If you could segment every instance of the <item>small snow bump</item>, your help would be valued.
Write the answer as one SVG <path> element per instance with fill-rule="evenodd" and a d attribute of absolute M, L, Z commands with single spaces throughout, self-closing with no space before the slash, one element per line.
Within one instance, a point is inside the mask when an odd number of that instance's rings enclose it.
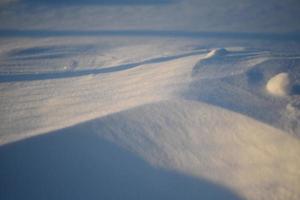
<path fill-rule="evenodd" d="M 267 91 L 271 94 L 277 96 L 285 96 L 289 95 L 291 86 L 289 77 L 288 73 L 280 73 L 274 76 L 267 82 L 266 87 Z"/>

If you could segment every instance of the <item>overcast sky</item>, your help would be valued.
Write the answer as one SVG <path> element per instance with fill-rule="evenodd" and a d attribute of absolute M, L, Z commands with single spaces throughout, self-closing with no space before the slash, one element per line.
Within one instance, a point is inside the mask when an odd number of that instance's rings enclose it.
<path fill-rule="evenodd" d="M 172 0 L 89 0 L 85 1 L 79 0 L 74 1 L 68 0 L 18 0 L 5 0 L 1 2 L 0 17 L 0 24 L 1 29 L 44 29 L 51 30 L 55 29 L 90 30 L 146 30 L 162 30 L 207 31 L 246 32 L 300 32 L 300 1 L 296 0 L 287 0 L 283 1 L 275 0 L 267 0 L 263 1 L 257 0 Z"/>

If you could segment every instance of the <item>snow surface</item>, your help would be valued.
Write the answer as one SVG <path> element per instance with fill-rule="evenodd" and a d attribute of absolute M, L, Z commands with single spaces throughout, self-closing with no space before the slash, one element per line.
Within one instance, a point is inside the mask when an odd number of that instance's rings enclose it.
<path fill-rule="evenodd" d="M 299 0 L 278 1 L 274 0 L 258 1 L 218 0 L 106 0 L 68 1 L 7 0 L 0 3 L 0 199 L 205 199 L 273 199 L 300 200 L 300 47 Z"/>

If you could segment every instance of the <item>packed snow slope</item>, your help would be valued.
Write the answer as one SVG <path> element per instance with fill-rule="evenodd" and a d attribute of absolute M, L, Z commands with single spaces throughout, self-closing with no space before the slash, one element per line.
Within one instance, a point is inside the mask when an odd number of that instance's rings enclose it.
<path fill-rule="evenodd" d="M 105 0 L 69 1 L 7 0 L 0 3 L 0 200 L 13 199 L 238 199 L 261 200 L 267 199 L 290 200 L 300 199 L 300 26 L 300 6 L 297 0 L 278 1 L 274 0 L 258 1 L 218 0 Z"/>
<path fill-rule="evenodd" d="M 0 153 L 0 158 L 2 165 L 2 194 L 5 199 L 17 198 L 21 195 L 30 198 L 39 198 L 44 195 L 62 199 L 69 195 L 76 199 L 87 192 L 93 197 L 114 199 L 116 195 L 124 195 L 128 198 L 137 198 L 141 195 L 151 199 L 175 196 L 182 199 L 184 195 L 194 198 L 218 199 L 223 195 L 233 198 L 260 199 L 270 198 L 277 199 L 299 199 L 300 140 L 294 136 L 299 129 L 299 110 L 294 104 L 298 99 L 298 93 L 285 97 L 272 96 L 265 88 L 269 79 L 281 69 L 264 71 L 273 59 L 291 60 L 298 61 L 298 55 L 286 55 L 280 58 L 269 53 L 256 52 L 229 48 L 227 49 L 214 49 L 208 52 L 198 51 L 144 61 L 140 64 L 128 65 L 83 71 L 83 73 L 69 72 L 3 75 L 1 103 L 1 144 L 8 143 L 42 133 L 61 135 L 64 139 L 53 139 L 44 136 L 4 145 Z M 80 196 L 70 193 L 73 188 L 79 188 L 86 181 L 81 174 L 81 168 L 73 166 L 73 161 L 84 170 L 91 165 L 77 159 L 77 150 L 66 155 L 62 149 L 54 150 L 52 161 L 46 161 L 49 165 L 42 164 L 38 167 L 41 172 L 36 176 L 26 178 L 22 176 L 31 172 L 30 163 L 39 163 L 42 155 L 37 156 L 41 148 L 46 159 L 52 148 L 71 145 L 69 151 L 76 147 L 72 140 L 87 140 L 83 145 L 89 145 L 89 138 L 97 137 L 100 141 L 98 145 L 108 145 L 106 141 L 120 147 L 97 147 L 93 138 L 94 150 L 85 150 L 80 155 L 101 153 L 99 157 L 93 156 L 89 162 L 97 162 L 96 167 L 107 162 L 108 168 L 115 168 L 118 162 L 130 163 L 117 173 L 128 173 L 128 179 L 137 182 L 126 187 L 125 191 L 119 189 L 124 183 L 119 177 L 105 175 L 107 168 L 88 172 L 87 177 L 94 177 L 95 173 L 97 178 L 82 189 L 75 189 Z M 141 168 L 146 174 L 137 179 L 137 172 L 127 169 L 142 161 L 132 161 L 131 154 L 142 158 L 151 165 L 145 169 Z M 196 178 L 212 181 L 208 183 L 202 181 L 191 183 L 191 187 L 196 189 L 177 190 L 177 184 L 189 183 L 189 178 L 175 178 L 177 173 Z M 130 156 L 115 162 L 108 162 L 106 155 L 112 159 L 110 149 L 122 147 Z M 61 159 L 54 156 L 62 153 L 66 159 L 60 167 Z M 73 183 L 67 176 L 73 174 L 76 180 L 83 183 Z M 103 175 L 106 181 L 112 181 L 111 185 L 106 186 L 101 180 Z M 154 184 L 158 181 L 161 185 L 153 188 L 143 182 Z M 38 179 L 47 180 L 44 186 L 38 186 Z M 132 188 L 136 183 L 140 187 L 138 195 Z M 170 184 L 170 191 L 161 191 L 164 186 Z M 49 169 L 51 174 L 60 178 L 47 178 Z M 251 77 L 254 70 L 263 75 Z M 221 189 L 218 185 L 224 186 L 234 193 Z M 150 166 L 164 170 L 157 173 Z M 71 168 L 69 175 L 64 175 L 63 171 Z M 153 172 L 156 176 L 148 182 L 149 177 Z M 53 172 L 48 167 L 54 164 L 56 166 Z M 30 182 L 26 189 L 21 189 L 26 182 Z M 21 168 L 15 166 L 17 162 L 23 163 Z M 217 105 L 218 107 L 204 103 L 202 101 Z M 18 183 L 18 188 L 9 183 Z M 62 129 L 51 133 L 47 131 Z M 28 194 L 26 190 L 35 190 Z M 172 170 L 170 175 L 165 170 Z M 283 131 L 291 131 L 291 135 Z M 66 129 L 61 128 L 72 126 Z"/>
<path fill-rule="evenodd" d="M 1 199 L 33 198 L 38 199 L 45 197 L 59 199 L 72 198 L 76 199 L 89 198 L 122 199 L 126 198 L 139 199 L 173 198 L 178 199 L 203 199 L 299 199 L 299 162 L 300 142 L 293 137 L 262 123 L 234 112 L 199 102 L 180 100 L 168 100 L 149 104 L 113 114 L 41 136 L 6 145 L 0 149 L 1 169 Z M 141 157 L 144 161 L 140 160 L 136 156 Z"/>

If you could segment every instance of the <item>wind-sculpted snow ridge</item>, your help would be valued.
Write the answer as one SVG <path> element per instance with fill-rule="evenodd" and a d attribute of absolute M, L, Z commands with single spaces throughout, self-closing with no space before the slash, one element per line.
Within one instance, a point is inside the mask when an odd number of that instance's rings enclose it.
<path fill-rule="evenodd" d="M 8 156 L 22 151 L 33 162 L 37 162 L 35 153 L 25 149 L 53 148 L 58 145 L 65 146 L 70 145 L 70 152 L 74 147 L 74 140 L 97 136 L 102 139 L 98 142 L 92 138 L 94 150 L 84 151 L 84 157 L 91 157 L 93 163 L 100 166 L 96 156 L 98 150 L 106 152 L 123 150 L 130 153 L 124 153 L 124 162 L 140 163 L 137 169 L 153 175 L 152 183 L 161 180 L 163 185 L 170 185 L 180 197 L 187 195 L 184 191 L 176 189 L 176 185 L 184 182 L 196 190 L 189 191 L 193 198 L 204 198 L 217 199 L 224 194 L 227 199 L 288 199 L 295 200 L 300 198 L 299 187 L 300 147 L 299 138 L 285 132 L 299 134 L 299 80 L 299 55 L 278 54 L 268 51 L 250 50 L 243 48 L 211 48 L 140 60 L 129 65 L 112 66 L 105 74 L 100 71 L 104 69 L 87 70 L 87 74 L 76 74 L 77 70 L 71 71 L 63 77 L 41 78 L 40 74 L 33 75 L 35 79 L 25 81 L 20 79 L 1 82 L 0 133 L 0 162 L 6 163 L 4 170 L 6 180 L 14 180 L 18 185 L 0 193 L 8 197 L 22 190 L 25 179 L 15 176 L 19 173 L 23 175 L 31 172 L 22 156 Z M 105 193 L 99 193 L 100 189 L 90 188 L 86 186 L 78 190 L 77 196 L 90 191 L 91 197 L 112 198 L 121 194 L 134 199 L 139 198 L 132 188 L 135 184 L 126 184 L 128 192 L 109 192 L 116 190 L 110 187 L 123 182 L 114 176 L 106 176 L 105 180 L 110 181 Z M 266 89 L 266 83 L 278 73 L 285 73 L 289 75 L 290 93 L 282 98 L 271 94 Z M 63 175 L 65 170 L 70 167 L 70 162 L 65 162 L 65 166 L 57 167 L 58 173 L 70 185 L 65 192 L 56 189 L 58 179 L 49 179 L 47 192 L 62 200 L 72 189 L 81 187 Z M 82 183 L 104 183 L 98 180 L 103 175 L 94 170 L 89 173 Z M 102 155 L 101 157 L 108 165 L 104 174 L 116 174 L 110 169 L 120 165 Z M 149 175 L 139 176 L 134 171 L 126 169 L 137 182 L 147 182 Z M 163 196 L 174 197 L 169 191 L 162 191 L 158 187 L 154 187 L 155 197 L 159 198 Z M 38 198 L 45 190 L 37 185 L 37 193 L 30 194 L 24 193 L 29 198 Z M 68 134 L 67 140 L 52 140 L 50 135 L 61 135 Z M 148 195 L 150 190 L 148 184 L 138 184 L 141 191 Z M 68 175 L 72 176 L 80 170 L 72 165 Z M 36 176 L 28 179 L 33 185 L 37 184 Z M 55 165 L 59 166 L 61 161 L 53 156 Z M 21 163 L 21 168 L 15 168 L 13 162 Z M 46 166 L 40 165 L 43 172 L 48 173 Z M 194 182 L 186 177 L 193 177 L 201 182 Z M 140 159 L 145 160 L 147 164 L 141 164 Z M 103 149 L 99 149 L 98 145 L 104 145 Z M 10 162 L 7 157 L 15 157 Z M 70 158 L 71 163 L 78 162 Z M 37 136 L 45 133 L 48 136 Z M 103 142 L 103 138 L 111 142 Z M 146 166 L 150 163 L 152 167 Z"/>
<path fill-rule="evenodd" d="M 205 58 L 200 60 L 198 64 L 194 67 L 192 76 L 200 75 L 198 77 L 206 79 L 213 78 L 221 78 L 234 75 L 239 73 L 243 73 L 248 68 L 252 68 L 252 67 L 269 59 L 269 57 L 264 55 L 264 52 L 246 52 L 248 51 L 242 52 L 234 52 L 236 51 L 230 52 L 223 48 L 219 49 L 214 49 L 209 52 Z"/>
<path fill-rule="evenodd" d="M 0 200 L 40 199 L 73 200 L 165 199 L 210 200 L 300 200 L 300 22 L 300 0 L 272 0 L 115 0 L 0 0 Z"/>
<path fill-rule="evenodd" d="M 297 200 L 300 196 L 299 186 L 300 180 L 299 166 L 300 144 L 298 139 L 272 127 L 240 114 L 200 102 L 183 100 L 169 100 L 143 105 L 124 111 L 118 112 L 68 128 L 48 133 L 44 136 L 35 137 L 0 147 L 0 162 L 3 163 L 1 172 L 4 178 L 0 180 L 2 197 L 25 197 L 37 199 L 44 195 L 49 195 L 59 199 L 64 199 L 67 195 L 79 200 L 82 195 L 89 199 L 100 198 L 113 199 L 120 195 L 124 198 L 139 199 L 148 199 L 168 197 L 178 199 L 186 198 L 193 199 L 260 199 Z M 25 174 L 34 174 L 37 176 L 29 176 L 25 178 Z M 29 163 L 35 163 L 32 168 Z M 43 184 L 38 183 L 42 178 Z"/>
<path fill-rule="evenodd" d="M 226 187 L 203 178 L 197 177 L 193 177 L 181 172 L 162 168 L 158 166 L 151 165 L 148 161 L 129 150 L 121 147 L 117 144 L 104 139 L 104 135 L 112 133 L 107 125 L 111 125 L 120 133 L 136 126 L 141 128 L 144 124 L 136 123 L 133 127 L 130 122 L 121 120 L 122 115 L 115 114 L 111 117 L 119 121 L 114 125 L 114 119 L 99 119 L 49 133 L 45 135 L 31 138 L 5 145 L 0 147 L 0 161 L 1 165 L 0 178 L 0 199 L 41 199 L 45 197 L 50 197 L 59 200 L 70 199 L 86 199 L 90 200 L 95 199 L 131 199 L 135 200 L 142 199 L 148 200 L 161 199 L 172 199 L 179 200 L 188 198 L 192 200 L 205 199 L 216 200 L 220 199 L 229 200 L 242 200 L 242 198 Z M 134 140 L 139 138 L 143 140 L 133 146 L 143 145 L 147 138 L 137 132 L 137 136 Z M 155 145 L 152 145 L 149 150 L 155 150 Z M 123 125 L 129 125 L 124 128 Z"/>
<path fill-rule="evenodd" d="M 162 41 L 156 38 L 150 38 L 146 41 L 143 39 L 124 38 L 116 37 L 112 42 L 110 38 L 95 38 L 85 37 L 79 40 L 74 40 L 74 38 L 54 38 L 27 40 L 24 42 L 9 42 L 2 44 L 0 55 L 0 76 L 9 75 L 52 74 L 72 72 L 76 73 L 80 71 L 92 70 L 125 65 L 139 65 L 161 60 L 167 59 L 174 56 L 182 56 L 189 53 L 206 53 L 208 49 L 192 50 L 188 50 L 182 47 L 187 46 L 187 42 L 179 41 L 174 42 L 170 38 Z"/>
<path fill-rule="evenodd" d="M 84 69 L 72 70 L 72 68 L 66 66 L 62 72 L 62 70 L 49 72 L 24 73 L 10 74 L 12 73 L 4 74 L 0 75 L 0 82 L 10 82 L 27 81 L 42 80 L 53 79 L 57 79 L 77 77 L 89 75 L 95 75 L 105 73 L 110 73 L 127 70 L 133 68 L 141 66 L 147 64 L 152 64 L 159 63 L 180 58 L 204 53 L 202 49 L 201 51 L 184 52 L 184 53 L 172 55 L 156 57 L 144 60 L 137 62 L 126 63 L 114 66 L 105 67 L 97 68 Z"/>
<path fill-rule="evenodd" d="M 88 120 L 141 105 L 166 99 L 181 98 L 186 99 L 199 100 L 247 115 L 293 134 L 299 133 L 299 82 L 299 73 L 297 67 L 300 57 L 296 55 L 276 55 L 271 52 L 250 50 L 239 48 L 221 48 L 219 49 L 204 49 L 143 60 L 137 62 L 106 68 L 79 70 L 45 74 L 39 73 L 26 75 L 3 75 L 1 86 L 1 113 L 0 118 L 2 122 L 0 126 L 1 133 L 0 140 L 2 144 L 72 125 Z M 291 82 L 291 94 L 285 98 L 278 98 L 268 93 L 265 89 L 268 79 L 281 72 L 289 73 Z M 23 51 L 22 55 L 33 51 Z"/>
<path fill-rule="evenodd" d="M 176 57 L 143 63 L 128 67 L 123 67 L 122 70 L 112 70 L 107 73 L 90 73 L 87 75 L 55 79 L 55 76 L 50 79 L 30 81 L 5 82 L 1 83 L 0 132 L 0 140 L 2 144 L 60 128 L 65 127 L 88 120 L 147 103 L 154 102 L 164 99 L 172 98 L 187 86 L 190 79 L 190 71 L 198 60 L 206 54 L 195 55 L 189 54 L 184 57 Z"/>
<path fill-rule="evenodd" d="M 92 123 L 93 129 L 101 135 L 148 160 L 153 165 L 186 173 L 197 177 L 202 177 L 230 188 L 234 191 L 247 199 L 298 199 L 300 194 L 298 189 L 300 185 L 300 174 L 298 170 L 300 166 L 300 144 L 299 140 L 269 126 L 245 116 L 220 108 L 199 102 L 187 101 L 167 101 L 143 106 L 123 112 L 108 116 Z"/>
<path fill-rule="evenodd" d="M 217 49 L 211 51 L 205 58 L 200 60 L 194 67 L 191 74 L 194 80 L 190 83 L 190 90 L 185 91 L 185 96 L 189 99 L 199 100 L 247 115 L 293 134 L 300 136 L 300 128 L 299 107 L 294 105 L 298 105 L 299 100 L 300 60 L 300 55 L 284 54 L 262 51 L 229 51 L 225 49 Z M 273 80 L 279 74 L 284 74 L 284 80 Z M 279 92 L 286 95 L 275 95 Z"/>

